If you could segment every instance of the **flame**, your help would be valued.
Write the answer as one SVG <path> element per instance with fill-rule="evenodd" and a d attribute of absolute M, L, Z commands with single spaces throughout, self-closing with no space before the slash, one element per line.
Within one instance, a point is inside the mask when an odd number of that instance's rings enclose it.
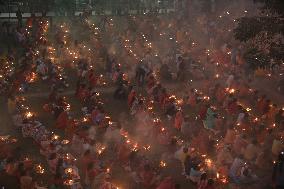
<path fill-rule="evenodd" d="M 27 117 L 25 118 L 30 118 L 34 115 L 30 112 L 27 112 L 25 116 Z"/>
<path fill-rule="evenodd" d="M 161 162 L 160 160 L 160 167 L 166 167 L 167 166 L 166 162 L 162 160 Z"/>
<path fill-rule="evenodd" d="M 39 165 L 38 165 L 35 167 L 36 171 L 36 173 L 41 174 L 43 174 L 45 170 L 44 169 L 40 163 Z"/>
<path fill-rule="evenodd" d="M 66 170 L 65 168 L 65 173 L 68 174 L 72 174 L 73 173 L 73 169 L 71 168 L 67 168 Z"/>

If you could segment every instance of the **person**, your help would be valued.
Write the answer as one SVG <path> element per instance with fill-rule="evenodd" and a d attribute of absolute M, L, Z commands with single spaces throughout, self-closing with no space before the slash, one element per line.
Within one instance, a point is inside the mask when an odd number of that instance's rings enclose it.
<path fill-rule="evenodd" d="M 235 130 L 234 129 L 233 125 L 229 125 L 228 130 L 227 128 L 226 134 L 224 139 L 224 143 L 227 144 L 233 144 L 236 138 L 236 134 L 237 135 Z"/>
<path fill-rule="evenodd" d="M 142 185 L 146 188 L 151 188 L 154 184 L 155 180 L 155 176 L 153 171 L 149 164 L 145 164 L 147 165 L 144 165 L 143 169 L 139 174 L 139 175 L 141 179 Z"/>
<path fill-rule="evenodd" d="M 179 160 L 180 160 L 180 162 L 182 163 L 183 173 L 181 174 L 185 174 L 185 161 L 189 155 L 189 152 L 188 147 L 184 147 L 182 148 L 175 153 L 175 158 Z"/>
<path fill-rule="evenodd" d="M 181 110 L 179 110 L 176 114 L 175 116 L 175 120 L 174 125 L 175 129 L 179 131 L 181 130 L 182 123 L 184 122 L 183 119 L 184 121 L 183 116 L 183 114 Z"/>
<path fill-rule="evenodd" d="M 257 140 L 255 139 L 249 144 L 248 144 L 244 150 L 244 157 L 245 159 L 250 161 L 255 160 L 257 156 L 260 152 L 259 147 L 257 145 Z"/>
<path fill-rule="evenodd" d="M 182 134 L 186 136 L 189 135 L 192 129 L 190 127 L 190 120 L 189 116 L 186 116 L 184 119 L 184 120 L 181 125 L 181 130 Z"/>
<path fill-rule="evenodd" d="M 278 154 L 284 150 L 284 144 L 282 142 L 280 137 L 276 137 L 278 138 L 274 138 L 272 145 L 272 146 L 271 150 L 273 155 L 277 156 Z"/>
<path fill-rule="evenodd" d="M 231 149 L 227 146 L 223 146 L 225 147 L 221 149 L 221 150 L 217 155 L 217 164 L 220 165 L 227 164 L 231 164 L 233 161 L 233 157 L 231 151 Z"/>
<path fill-rule="evenodd" d="M 275 189 L 283 189 L 284 187 L 284 152 L 281 152 L 278 157 L 278 161 L 274 163 L 272 178 L 272 180 L 275 186 Z"/>
<path fill-rule="evenodd" d="M 257 179 L 255 175 L 252 175 L 251 171 L 248 166 L 247 163 L 245 163 L 242 156 L 240 156 L 235 158 L 230 168 L 229 172 L 229 176 L 232 180 L 234 182 L 237 184 L 246 183 L 250 183 Z"/>
<path fill-rule="evenodd" d="M 22 13 L 19 7 L 16 13 L 16 16 L 18 20 L 18 27 L 22 27 Z"/>
<path fill-rule="evenodd" d="M 171 76 L 172 78 L 169 67 L 166 63 L 163 63 L 160 68 L 160 73 L 161 79 L 167 81 L 171 80 Z"/>
<path fill-rule="evenodd" d="M 31 176 L 30 177 L 27 171 L 25 171 L 20 178 L 21 189 L 31 189 L 32 187 L 32 182 L 33 180 Z"/>
<path fill-rule="evenodd" d="M 91 186 L 91 185 L 94 181 L 95 178 L 98 174 L 98 170 L 95 169 L 95 166 L 93 162 L 92 162 L 88 164 L 87 169 L 85 175 L 86 175 L 85 178 L 85 185 L 87 186 Z"/>
<path fill-rule="evenodd" d="M 194 162 L 192 158 L 188 155 L 187 155 L 184 162 L 185 175 L 188 176 L 190 175 L 190 171 L 192 167 L 194 164 Z"/>
<path fill-rule="evenodd" d="M 208 184 L 207 173 L 203 173 L 200 178 L 200 179 L 197 184 L 198 189 L 206 189 Z"/>
<path fill-rule="evenodd" d="M 143 62 L 139 62 L 139 63 L 136 68 L 136 79 L 138 86 L 143 86 L 144 84 L 144 82 L 146 74 L 146 70 L 145 66 Z"/>
<path fill-rule="evenodd" d="M 175 185 L 173 179 L 170 177 L 166 177 L 166 178 L 162 180 L 162 181 L 158 186 L 156 189 L 175 189 Z"/>
<path fill-rule="evenodd" d="M 186 66 L 186 65 L 182 57 L 180 56 L 178 57 L 177 66 L 177 80 L 179 81 L 183 81 L 185 79 L 185 75 L 186 71 L 185 72 Z"/>
<path fill-rule="evenodd" d="M 67 111 L 64 111 L 60 113 L 56 121 L 56 128 L 63 129 L 65 129 L 68 125 L 69 118 L 68 113 Z"/>
<path fill-rule="evenodd" d="M 209 179 L 208 182 L 206 189 L 215 189 L 214 182 L 214 180 L 213 179 Z"/>
<path fill-rule="evenodd" d="M 10 96 L 12 97 L 8 98 L 8 103 L 7 104 L 8 108 L 8 112 L 11 114 L 13 114 L 15 112 L 16 108 L 16 100 L 14 96 Z"/>
<path fill-rule="evenodd" d="M 275 116 L 275 122 L 278 126 L 282 126 L 280 125 L 283 124 L 284 120 L 284 110 L 282 109 L 281 108 Z"/>
<path fill-rule="evenodd" d="M 242 134 L 238 135 L 237 135 L 234 141 L 233 146 L 234 152 L 237 154 L 242 154 L 247 145 L 246 136 Z"/>
<path fill-rule="evenodd" d="M 80 161 L 82 173 L 83 173 L 82 176 L 85 179 L 87 175 L 86 174 L 88 171 L 88 167 L 90 164 L 95 162 L 95 159 L 93 158 L 90 150 L 86 150 L 84 153 L 84 155 L 82 156 Z"/>
<path fill-rule="evenodd" d="M 215 131 L 214 130 L 215 124 L 216 115 L 212 108 L 210 106 L 207 110 L 206 117 L 204 121 L 203 122 L 205 128 L 211 130 Z"/>
<path fill-rule="evenodd" d="M 190 171 L 189 179 L 194 183 L 198 183 L 200 179 L 202 174 L 203 174 L 199 169 L 198 165 L 193 165 L 193 166 Z"/>

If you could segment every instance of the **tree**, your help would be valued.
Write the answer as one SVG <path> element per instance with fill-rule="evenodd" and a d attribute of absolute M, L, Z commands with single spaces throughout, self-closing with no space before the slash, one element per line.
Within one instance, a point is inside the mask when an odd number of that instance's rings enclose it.
<path fill-rule="evenodd" d="M 284 60 L 284 40 L 283 36 L 284 26 L 284 0 L 254 0 L 255 3 L 261 3 L 262 6 L 260 8 L 262 12 L 260 16 L 250 17 L 243 17 L 237 20 L 238 24 L 234 31 L 234 37 L 238 40 L 245 43 L 247 46 L 247 51 L 245 54 L 245 58 L 248 63 L 253 64 L 250 66 L 256 69 L 259 67 L 270 67 L 276 64 L 281 64 Z"/>

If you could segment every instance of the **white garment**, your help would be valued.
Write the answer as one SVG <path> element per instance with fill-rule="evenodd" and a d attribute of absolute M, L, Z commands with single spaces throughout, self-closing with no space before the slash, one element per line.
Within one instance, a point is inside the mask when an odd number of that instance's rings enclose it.
<path fill-rule="evenodd" d="M 88 131 L 88 137 L 92 140 L 94 140 L 96 136 L 96 130 L 95 126 L 91 126 Z"/>
<path fill-rule="evenodd" d="M 227 80 L 226 82 L 226 86 L 229 88 L 230 88 L 234 79 L 234 76 L 232 75 L 230 75 Z"/>
<path fill-rule="evenodd" d="M 36 72 L 40 74 L 45 75 L 47 70 L 47 68 L 44 63 L 41 62 L 37 67 Z"/>
<path fill-rule="evenodd" d="M 243 113 L 239 113 L 237 120 L 237 124 L 241 124 L 242 123 L 245 116 L 245 114 Z"/>

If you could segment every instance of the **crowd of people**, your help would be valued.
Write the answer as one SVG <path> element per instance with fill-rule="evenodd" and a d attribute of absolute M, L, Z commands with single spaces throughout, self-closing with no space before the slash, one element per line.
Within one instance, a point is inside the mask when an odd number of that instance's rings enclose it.
<path fill-rule="evenodd" d="M 272 184 L 277 188 L 284 188 L 284 152 L 283 135 L 284 111 L 282 105 L 272 101 L 263 93 L 252 86 L 253 76 L 248 77 L 246 65 L 242 57 L 242 47 L 237 45 L 219 45 L 220 41 L 213 38 L 223 38 L 229 44 L 230 35 L 225 36 L 220 27 L 231 26 L 222 22 L 211 22 L 207 16 L 201 16 L 195 21 L 187 21 L 180 15 L 172 15 L 172 18 L 154 15 L 130 16 L 120 18 L 110 18 L 104 17 L 99 21 L 93 22 L 88 16 L 72 22 L 64 21 L 52 26 L 46 18 L 38 19 L 34 17 L 28 20 L 25 27 L 17 29 L 15 36 L 18 46 L 25 51 L 21 55 L 17 48 L 11 49 L 1 61 L 0 92 L 7 97 L 7 107 L 13 123 L 15 131 L 21 133 L 23 138 L 32 138 L 45 162 L 35 162 L 30 158 L 24 156 L 18 148 L 12 149 L 11 143 L 18 142 L 8 137 L 1 137 L 1 146 L 5 149 L 1 153 L 1 171 L 14 178 L 22 189 L 59 188 L 116 189 L 120 188 L 173 189 L 195 187 L 199 189 L 216 189 L 228 187 L 245 188 L 267 188 Z M 30 91 L 35 87 L 41 88 L 48 85 L 48 97 L 42 106 L 42 113 L 50 115 L 54 118 L 52 126 L 41 122 L 38 114 L 27 99 Z M 201 30 L 208 40 L 206 48 L 202 47 L 202 41 L 193 37 L 197 35 L 192 26 Z M 70 87 L 79 106 L 74 109 L 72 100 L 67 97 Z M 47 172 L 52 175 L 52 179 L 42 178 Z M 113 93 L 111 97 L 106 98 L 109 88 Z M 77 35 L 87 37 L 81 41 Z M 118 177 L 124 173 L 128 178 Z"/>

